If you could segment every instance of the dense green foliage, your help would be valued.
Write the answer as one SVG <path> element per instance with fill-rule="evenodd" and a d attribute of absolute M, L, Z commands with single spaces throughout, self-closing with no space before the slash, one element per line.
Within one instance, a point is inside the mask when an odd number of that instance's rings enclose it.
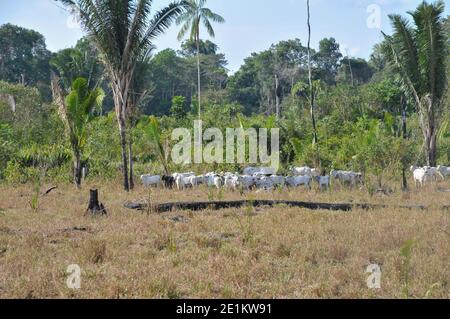
<path fill-rule="evenodd" d="M 281 157 L 283 170 L 292 165 L 313 165 L 312 131 L 308 102 L 305 96 L 308 80 L 306 47 L 297 39 L 278 42 L 264 51 L 252 54 L 234 74 L 228 75 L 226 58 L 215 44 L 209 41 L 195 41 L 189 40 L 182 43 L 179 52 L 168 48 L 139 61 L 133 79 L 129 103 L 133 108 L 133 122 L 128 129 L 135 174 L 181 170 L 238 170 L 238 165 L 204 165 L 192 167 L 178 167 L 166 159 L 171 145 L 170 135 L 173 129 L 179 127 L 193 128 L 193 120 L 197 118 L 197 52 L 201 62 L 202 117 L 205 127 L 216 127 L 223 130 L 228 127 L 279 127 L 281 131 Z M 83 152 L 89 168 L 89 178 L 117 178 L 122 168 L 121 137 L 117 131 L 117 119 L 111 87 L 103 61 L 104 57 L 96 48 L 95 41 L 88 37 L 82 40 L 73 48 L 63 50 L 52 55 L 45 48 L 43 37 L 36 32 L 5 24 L 0 30 L 0 52 L 5 52 L 6 46 L 13 47 L 23 58 L 10 54 L 0 64 L 0 173 L 0 180 L 14 183 L 27 181 L 43 170 L 52 178 L 69 181 L 73 178 L 71 145 L 57 107 L 49 104 L 50 72 L 60 75 L 62 87 L 69 92 L 75 79 L 81 76 L 87 79 L 87 88 L 102 87 L 106 94 L 102 109 L 97 116 L 83 122 Z M 405 88 L 405 82 L 386 50 L 389 44 L 386 40 L 376 46 L 369 61 L 344 57 L 335 38 L 326 38 L 321 41 L 318 49 L 312 52 L 313 74 L 320 159 L 323 170 L 338 169 L 350 169 L 363 172 L 371 185 L 381 186 L 393 179 L 401 179 L 401 168 L 413 164 L 425 164 L 427 160 L 423 145 L 424 138 L 417 104 Z M 437 146 L 436 162 L 440 164 L 450 164 L 450 96 L 446 88 L 449 80 L 446 76 L 444 84 L 440 82 L 435 95 L 443 96 L 437 115 L 441 127 L 436 131 Z M 450 18 L 445 21 L 446 35 L 443 47 L 448 46 L 450 34 Z M 275 119 L 275 100 L 278 95 L 281 105 L 281 118 Z M 407 127 L 406 137 L 402 129 L 402 111 L 406 111 Z M 425 73 L 421 70 L 416 82 L 426 88 L 430 81 L 419 78 Z M 16 106 L 14 113 L 6 96 L 13 96 Z M 450 70 L 448 50 L 441 57 Z M 422 58 L 418 63 L 422 66 L 429 62 Z M 17 77 L 25 73 L 24 83 Z M 278 91 L 275 86 L 276 76 L 279 82 Z M 21 30 L 11 35 L 12 30 Z"/>

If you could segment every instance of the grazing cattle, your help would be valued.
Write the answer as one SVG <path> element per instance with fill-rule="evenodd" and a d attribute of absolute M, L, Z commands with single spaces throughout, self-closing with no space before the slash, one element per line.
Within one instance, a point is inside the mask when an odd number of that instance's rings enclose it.
<path fill-rule="evenodd" d="M 234 174 L 226 174 L 224 178 L 224 186 L 229 189 L 236 190 L 239 186 L 239 176 L 238 176 Z"/>
<path fill-rule="evenodd" d="M 145 187 L 156 186 L 158 186 L 161 182 L 161 176 L 157 175 L 156 176 L 150 175 L 142 175 L 140 178 L 142 183 Z"/>
<path fill-rule="evenodd" d="M 450 176 L 450 167 L 442 166 L 441 165 L 437 167 L 438 170 L 444 179 L 449 178 Z"/>
<path fill-rule="evenodd" d="M 257 179 L 255 176 L 247 175 L 242 175 L 244 176 L 239 176 L 238 179 L 239 186 L 243 188 L 244 189 L 249 190 L 257 185 L 256 184 Z"/>
<path fill-rule="evenodd" d="M 214 180 L 213 178 L 214 185 L 217 189 L 221 189 L 223 186 L 223 180 L 221 176 L 214 176 Z"/>
<path fill-rule="evenodd" d="M 248 167 L 243 170 L 243 175 L 262 175 L 269 176 L 274 175 L 277 173 L 276 169 L 269 167 L 258 167 L 260 168 L 252 167 Z"/>
<path fill-rule="evenodd" d="M 275 187 L 279 187 L 283 188 L 285 186 L 286 182 L 286 180 L 284 176 L 271 175 L 270 178 L 271 179 L 274 186 Z"/>
<path fill-rule="evenodd" d="M 191 187 L 193 186 L 191 182 L 192 182 L 192 177 L 194 176 L 195 178 L 195 174 L 193 172 L 190 172 L 186 173 L 175 173 L 171 176 L 175 179 L 175 183 L 177 184 L 176 180 L 182 180 L 182 189 L 184 189 L 186 187 Z M 178 184 L 177 187 L 178 189 Z"/>
<path fill-rule="evenodd" d="M 212 172 L 210 173 L 208 173 L 202 176 L 203 181 L 203 185 L 204 184 L 209 187 L 215 187 L 214 180 L 217 175 L 218 177 L 218 175 Z"/>
<path fill-rule="evenodd" d="M 424 183 L 431 178 L 431 174 L 430 176 L 429 173 L 426 167 L 422 168 L 418 168 L 414 166 L 412 166 L 411 169 L 413 176 L 416 188 L 418 187 L 422 187 L 426 184 Z"/>
<path fill-rule="evenodd" d="M 295 176 L 312 176 L 312 170 L 310 167 L 304 166 L 306 167 L 295 167 L 291 169 L 292 174 Z"/>
<path fill-rule="evenodd" d="M 443 175 L 441 173 L 439 169 L 435 167 L 434 167 L 427 166 L 423 168 L 427 171 L 427 178 L 432 180 L 433 181 L 437 181 L 440 177 L 443 181 L 445 179 Z"/>
<path fill-rule="evenodd" d="M 321 192 L 325 186 L 326 191 L 327 190 L 331 189 L 330 188 L 331 177 L 327 175 L 328 176 L 316 176 L 315 178 L 319 185 Z"/>
<path fill-rule="evenodd" d="M 274 188 L 274 184 L 272 178 L 268 176 L 261 176 L 256 179 L 256 186 L 258 189 L 267 190 L 271 190 Z"/>
<path fill-rule="evenodd" d="M 304 176 L 290 176 L 286 178 L 286 183 L 289 187 L 293 187 L 295 188 L 303 185 L 308 188 L 310 188 L 311 179 L 312 179 L 310 175 L 306 175 Z"/>
<path fill-rule="evenodd" d="M 330 172 L 330 176 L 334 178 L 332 179 L 339 180 L 342 185 L 349 184 L 353 187 L 354 186 L 355 186 L 357 182 L 362 182 L 362 174 L 348 171 L 338 171 L 334 170 Z"/>
<path fill-rule="evenodd" d="M 186 177 L 187 184 L 193 187 L 195 187 L 199 185 L 199 178 L 196 176 L 188 176 L 190 177 Z"/>
<path fill-rule="evenodd" d="M 175 178 L 172 176 L 166 176 L 166 175 L 162 177 L 162 181 L 164 185 L 165 188 L 172 189 L 174 187 L 175 183 Z"/>
<path fill-rule="evenodd" d="M 184 190 L 186 186 L 185 183 L 184 178 L 181 174 L 177 174 L 179 175 L 176 175 L 175 179 L 175 183 L 178 190 Z"/>

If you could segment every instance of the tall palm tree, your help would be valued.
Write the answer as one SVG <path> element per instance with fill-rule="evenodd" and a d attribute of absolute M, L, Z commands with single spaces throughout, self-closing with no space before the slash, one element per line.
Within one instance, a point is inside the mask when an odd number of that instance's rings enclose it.
<path fill-rule="evenodd" d="M 441 112 L 444 108 L 447 85 L 446 63 L 448 62 L 448 37 L 445 31 L 444 16 L 444 2 L 440 0 L 432 4 L 422 2 L 414 12 L 408 12 L 413 19 L 413 27 L 408 20 L 398 15 L 391 15 L 390 17 L 394 30 L 394 36 L 384 35 L 388 45 L 387 56 L 390 61 L 397 69 L 403 82 L 403 87 L 406 93 L 411 96 L 420 114 L 421 126 L 424 136 L 427 161 L 428 166 L 435 166 L 437 158 L 437 137 L 441 123 Z"/>
<path fill-rule="evenodd" d="M 309 91 L 310 113 L 313 129 L 313 144 L 315 147 L 318 142 L 318 138 L 316 121 L 315 114 L 315 98 L 314 85 L 312 75 L 312 65 L 311 42 L 311 28 L 310 17 L 311 19 L 310 10 L 310 2 L 311 1 L 307 0 L 307 15 L 308 37 L 308 43 L 307 47 L 308 57 L 308 71 Z"/>
<path fill-rule="evenodd" d="M 82 170 L 81 163 L 82 154 L 87 140 L 87 131 L 86 127 L 88 123 L 93 117 L 93 110 L 100 108 L 104 97 L 104 92 L 99 88 L 89 89 L 89 84 L 87 78 L 78 78 L 73 81 L 70 93 L 65 97 L 61 82 L 62 82 L 56 75 L 52 79 L 52 88 L 55 102 L 59 108 L 59 113 L 63 120 L 66 126 L 73 154 L 74 165 L 73 170 L 74 182 L 78 189 L 81 185 Z"/>
<path fill-rule="evenodd" d="M 205 7 L 206 0 L 187 0 L 187 7 L 185 12 L 179 16 L 176 20 L 177 25 L 182 25 L 181 29 L 178 35 L 178 39 L 180 42 L 189 31 L 189 36 L 191 41 L 195 41 L 197 46 L 197 60 L 198 82 L 198 111 L 199 119 L 201 119 L 201 82 L 200 59 L 200 26 L 203 24 L 209 35 L 214 38 L 215 34 L 211 22 L 224 23 L 225 19 L 221 16 L 213 12 L 209 9 Z"/>
<path fill-rule="evenodd" d="M 77 11 L 82 26 L 95 43 L 101 55 L 104 64 L 110 78 L 115 107 L 116 116 L 118 121 L 122 152 L 123 172 L 123 185 L 126 192 L 130 189 L 128 173 L 127 136 L 127 116 L 129 112 L 129 98 L 130 88 L 137 62 L 153 48 L 152 41 L 164 32 L 183 11 L 183 7 L 186 5 L 185 1 L 176 1 L 151 16 L 153 0 L 59 0 L 65 5 Z"/>

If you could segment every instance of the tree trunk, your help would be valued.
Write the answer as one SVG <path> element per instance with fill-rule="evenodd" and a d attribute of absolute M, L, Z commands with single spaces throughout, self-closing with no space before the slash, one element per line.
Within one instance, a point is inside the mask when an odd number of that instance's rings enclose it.
<path fill-rule="evenodd" d="M 81 188 L 82 175 L 81 156 L 79 152 L 75 150 L 74 155 L 74 166 L 73 170 L 74 182 L 77 188 Z"/>
<path fill-rule="evenodd" d="M 127 117 L 128 97 L 128 93 L 130 82 L 132 77 L 132 73 L 130 74 L 122 74 L 115 76 L 115 80 L 112 87 L 114 96 L 115 110 L 119 128 L 121 148 L 122 165 L 123 181 L 124 190 L 128 192 L 130 188 L 128 173 L 128 160 L 127 137 L 127 128 L 126 121 Z"/>
<path fill-rule="evenodd" d="M 310 41 L 311 43 L 311 35 L 310 12 L 310 2 L 309 0 L 307 1 L 308 27 L 308 73 L 310 93 L 310 99 L 309 97 L 310 103 L 310 111 L 313 129 L 313 145 L 316 145 L 318 143 L 318 139 L 316 122 L 314 110 L 315 97 L 312 78 L 311 52 Z"/>
<path fill-rule="evenodd" d="M 404 96 L 401 97 L 402 117 L 402 131 L 403 139 L 406 140 L 408 139 L 407 128 L 407 104 Z M 402 167 L 402 188 L 405 193 L 408 189 L 407 177 L 406 174 L 407 168 L 405 164 L 403 164 Z"/>
<path fill-rule="evenodd" d="M 427 165 L 431 167 L 436 167 L 437 159 L 437 139 L 436 132 L 434 132 L 430 129 L 428 129 L 426 141 L 427 162 Z"/>
<path fill-rule="evenodd" d="M 133 145 L 132 134 L 130 130 L 129 135 L 129 143 L 128 147 L 129 147 L 128 153 L 129 157 L 129 184 L 130 190 L 133 190 L 135 185 L 134 184 L 134 172 L 133 167 L 134 161 L 133 163 L 132 143 Z"/>
<path fill-rule="evenodd" d="M 431 167 L 435 167 L 437 159 L 437 130 L 434 112 L 434 107 L 432 98 L 428 97 L 426 101 L 425 110 L 427 118 L 425 122 L 425 127 L 421 128 L 424 130 L 426 149 L 427 161 L 427 165 Z"/>
<path fill-rule="evenodd" d="M 200 61 L 200 54 L 199 49 L 200 51 L 200 43 L 199 45 L 200 38 L 199 40 L 199 35 L 197 35 L 197 58 L 198 84 L 198 112 L 199 120 L 201 120 L 201 80 Z"/>
<path fill-rule="evenodd" d="M 98 195 L 98 191 L 99 190 L 95 189 L 94 190 L 90 190 L 90 195 L 89 204 L 86 213 L 88 213 L 94 216 L 99 215 L 107 215 L 106 209 L 102 203 L 99 203 Z"/>
<path fill-rule="evenodd" d="M 119 129 L 121 145 L 122 165 L 123 165 L 122 169 L 123 173 L 123 184 L 125 191 L 129 191 L 130 189 L 128 174 L 128 157 L 127 146 L 126 129 L 126 125 L 125 120 L 121 117 L 118 119 L 119 123 Z"/>
<path fill-rule="evenodd" d="M 276 102 L 276 116 L 278 120 L 280 117 L 280 102 L 279 85 L 279 80 L 278 75 L 275 75 L 275 84 Z"/>

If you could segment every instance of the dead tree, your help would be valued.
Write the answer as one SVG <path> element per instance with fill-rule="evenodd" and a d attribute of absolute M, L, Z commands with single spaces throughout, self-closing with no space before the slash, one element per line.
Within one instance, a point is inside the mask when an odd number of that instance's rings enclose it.
<path fill-rule="evenodd" d="M 99 190 L 95 189 L 94 190 L 90 190 L 90 196 L 89 205 L 86 211 L 86 214 L 89 214 L 93 216 L 103 216 L 107 215 L 107 211 L 102 203 L 99 203 L 98 195 L 98 191 Z"/>

